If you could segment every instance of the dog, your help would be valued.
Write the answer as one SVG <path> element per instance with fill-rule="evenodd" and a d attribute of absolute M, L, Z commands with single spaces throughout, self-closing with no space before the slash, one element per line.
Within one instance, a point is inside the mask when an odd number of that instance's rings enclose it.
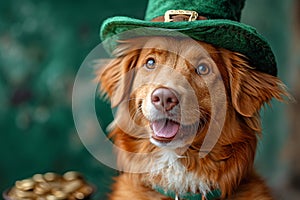
<path fill-rule="evenodd" d="M 118 110 L 115 120 L 111 126 L 110 136 L 117 148 L 117 161 L 121 174 L 115 179 L 109 199 L 114 200 L 135 199 L 146 200 L 191 199 L 185 194 L 201 195 L 202 199 L 221 199 L 244 200 L 252 199 L 269 200 L 273 199 L 270 190 L 254 168 L 254 161 L 257 144 L 262 132 L 259 111 L 265 104 L 269 104 L 272 98 L 282 101 L 288 95 L 284 84 L 277 77 L 258 71 L 244 55 L 203 42 L 186 38 L 161 36 L 139 37 L 120 41 L 114 52 L 115 57 L 104 67 L 97 72 L 101 92 L 107 96 L 113 106 L 118 106 Z M 204 148 L 205 140 L 209 136 L 212 141 L 208 148 Z M 216 191 L 217 195 L 213 198 L 207 197 Z"/>

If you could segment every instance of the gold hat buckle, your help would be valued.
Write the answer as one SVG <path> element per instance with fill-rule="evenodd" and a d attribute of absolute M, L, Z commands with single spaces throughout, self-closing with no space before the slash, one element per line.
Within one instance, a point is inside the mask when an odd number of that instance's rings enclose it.
<path fill-rule="evenodd" d="M 182 10 L 168 10 L 167 12 L 166 10 L 164 17 L 165 21 L 163 22 L 167 22 L 182 21 L 193 21 L 197 20 L 198 16 L 198 13 L 196 11 Z M 172 18 L 177 16 L 181 16 L 180 20 L 175 20 Z"/>

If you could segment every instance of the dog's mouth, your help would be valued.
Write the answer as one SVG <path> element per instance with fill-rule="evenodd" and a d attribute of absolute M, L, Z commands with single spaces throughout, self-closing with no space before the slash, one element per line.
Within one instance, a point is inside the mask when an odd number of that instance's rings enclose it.
<path fill-rule="evenodd" d="M 153 131 L 152 134 L 152 138 L 161 142 L 170 142 L 176 136 L 180 129 L 180 123 L 177 122 L 167 118 L 164 119 L 156 120 L 150 123 L 150 126 Z"/>

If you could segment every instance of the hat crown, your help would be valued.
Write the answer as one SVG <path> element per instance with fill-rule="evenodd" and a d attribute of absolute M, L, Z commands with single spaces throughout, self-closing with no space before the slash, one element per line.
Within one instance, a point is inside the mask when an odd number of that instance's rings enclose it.
<path fill-rule="evenodd" d="M 156 17 L 163 16 L 167 10 L 189 10 L 196 11 L 200 15 L 208 18 L 209 19 L 227 19 L 236 21 L 240 21 L 241 16 L 241 12 L 245 4 L 245 0 L 149 0 L 145 18 L 146 21 L 150 21 Z"/>

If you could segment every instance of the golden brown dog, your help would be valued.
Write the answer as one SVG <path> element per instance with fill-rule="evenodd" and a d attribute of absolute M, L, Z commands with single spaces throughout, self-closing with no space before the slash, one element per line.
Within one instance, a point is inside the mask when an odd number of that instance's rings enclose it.
<path fill-rule="evenodd" d="M 116 146 L 121 149 L 117 151 L 119 168 L 124 172 L 116 179 L 110 199 L 115 200 L 133 199 L 144 200 L 162 200 L 178 198 L 185 193 L 202 194 L 204 198 L 210 191 L 219 190 L 222 194 L 214 199 L 231 199 L 235 200 L 256 199 L 265 200 L 272 199 L 270 192 L 262 179 L 256 173 L 253 165 L 258 138 L 261 134 L 261 127 L 259 111 L 262 106 L 273 98 L 280 100 L 286 95 L 283 83 L 276 77 L 257 71 L 243 55 L 186 38 L 164 37 L 143 37 L 122 41 L 114 53 L 116 57 L 103 69 L 97 74 L 101 84 L 101 91 L 107 94 L 111 101 L 113 106 L 120 106 L 110 135 L 113 139 Z M 209 132 L 212 149 L 202 147 Z M 172 191 L 178 196 L 172 197 L 158 191 L 157 186 L 164 191 Z"/>

